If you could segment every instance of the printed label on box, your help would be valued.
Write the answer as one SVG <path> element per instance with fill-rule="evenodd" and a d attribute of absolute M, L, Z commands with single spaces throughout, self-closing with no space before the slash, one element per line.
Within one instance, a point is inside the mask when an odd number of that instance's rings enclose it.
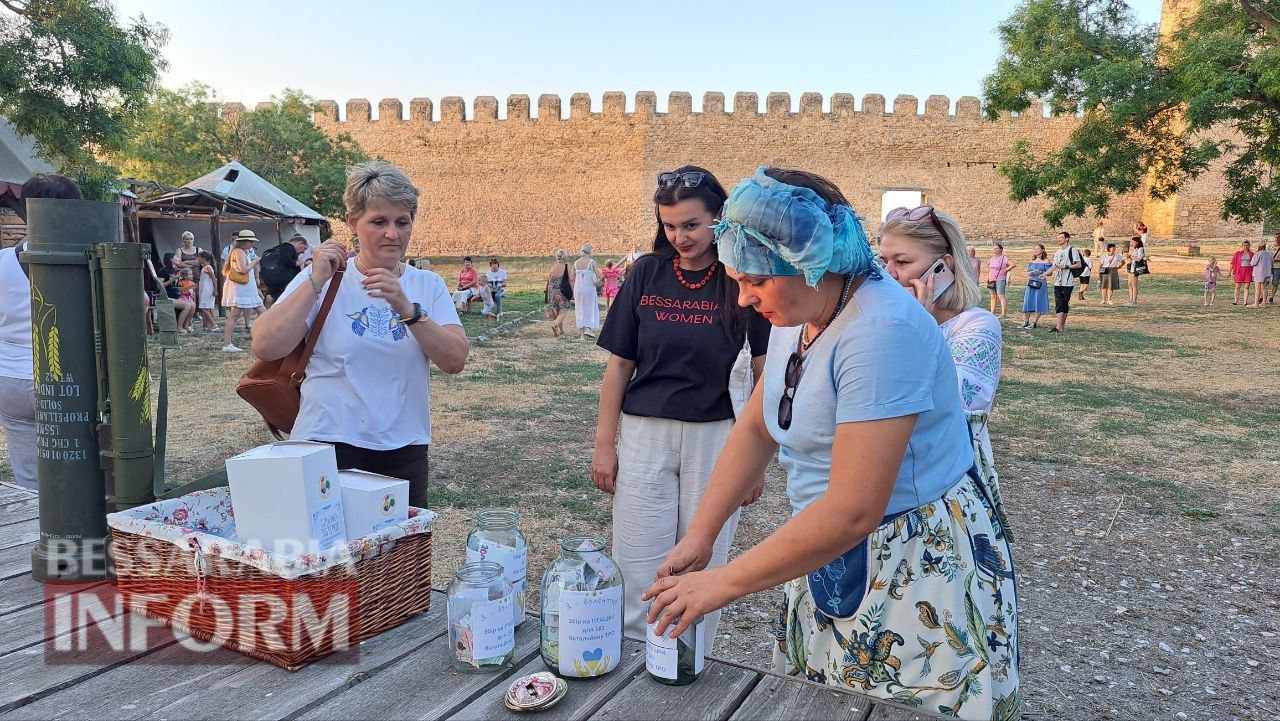
<path fill-rule="evenodd" d="M 525 585 L 527 570 L 527 548 L 519 549 L 486 541 L 481 541 L 478 548 L 467 547 L 467 563 L 483 561 L 499 563 L 503 568 L 505 577 L 512 585 L 515 598 L 515 608 L 514 613 L 518 622 L 523 619 L 525 611 Z"/>
<path fill-rule="evenodd" d="M 316 535 L 315 540 L 322 550 L 345 541 L 341 513 L 335 505 L 330 504 L 322 507 L 312 513 L 311 525 Z"/>
<path fill-rule="evenodd" d="M 496 601 L 477 603 L 472 606 L 472 632 L 476 659 L 489 659 L 503 657 L 514 649 L 514 594 L 509 594 Z"/>
<path fill-rule="evenodd" d="M 599 676 L 611 670 L 621 659 L 623 598 L 622 586 L 587 592 L 562 590 L 559 595 L 559 672 L 563 675 L 578 677 L 590 677 Z"/>
<path fill-rule="evenodd" d="M 670 638 L 665 635 L 660 636 L 655 634 L 656 623 L 651 623 L 647 625 L 646 652 L 646 667 L 649 672 L 657 677 L 673 680 L 677 679 L 678 661 L 677 639 Z"/>

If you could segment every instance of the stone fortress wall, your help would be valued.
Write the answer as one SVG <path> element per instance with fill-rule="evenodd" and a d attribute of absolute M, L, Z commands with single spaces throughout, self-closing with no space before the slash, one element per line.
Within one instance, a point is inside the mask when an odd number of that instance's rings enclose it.
<path fill-rule="evenodd" d="M 597 111 L 586 93 L 573 94 L 564 118 L 559 95 L 540 95 L 535 115 L 528 95 L 509 96 L 502 119 L 496 97 L 476 97 L 468 117 L 462 97 L 442 98 L 437 119 L 430 98 L 412 99 L 407 117 L 399 99 L 380 100 L 375 118 L 368 100 L 348 100 L 342 114 L 334 101 L 320 101 L 314 120 L 326 133 L 349 133 L 370 155 L 383 157 L 405 169 L 423 192 L 420 220 L 415 225 L 413 251 L 425 254 L 543 255 L 562 247 L 574 252 L 583 242 L 610 253 L 651 242 L 654 231 L 652 197 L 658 173 L 690 162 L 710 169 L 728 188 L 762 164 L 811 170 L 829 177 L 845 192 L 874 235 L 880 224 L 882 195 L 889 190 L 922 190 L 927 201 L 958 217 L 966 234 L 980 241 L 1050 236 L 1037 201 L 1017 205 L 1008 199 L 1008 185 L 997 169 L 1018 140 L 1026 140 L 1038 154 L 1060 148 L 1079 120 L 1073 116 L 1046 117 L 1038 101 L 1026 112 L 989 121 L 982 117 L 977 97 L 929 96 L 922 105 L 915 96 L 899 95 L 888 107 L 883 96 L 834 94 L 826 107 L 819 93 L 803 93 L 796 109 L 788 93 L 769 93 L 762 113 L 756 93 L 737 93 L 730 112 L 721 93 L 705 93 L 700 112 L 694 112 L 689 93 L 671 93 L 666 112 L 658 112 L 655 93 L 639 92 L 629 110 L 624 93 L 606 93 Z M 1155 205 L 1140 191 L 1116 199 L 1105 222 L 1111 237 L 1127 237 L 1136 219 L 1144 218 L 1155 238 L 1185 240 L 1256 235 L 1261 230 L 1221 221 L 1221 174 L 1212 172 L 1185 187 L 1176 199 Z M 1088 237 L 1095 218 L 1068 219 L 1065 229 Z"/>

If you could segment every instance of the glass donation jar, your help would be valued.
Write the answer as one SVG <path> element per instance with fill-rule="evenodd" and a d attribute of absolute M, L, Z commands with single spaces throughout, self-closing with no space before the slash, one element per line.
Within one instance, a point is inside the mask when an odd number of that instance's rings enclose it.
<path fill-rule="evenodd" d="M 504 578 L 502 565 L 491 562 L 467 563 L 456 570 L 453 580 L 447 590 L 447 613 L 451 660 L 454 667 L 462 671 L 492 671 L 504 669 L 512 664 L 514 652 L 514 594 L 510 583 Z"/>
<path fill-rule="evenodd" d="M 648 624 L 646 644 L 646 669 L 655 680 L 663 684 L 677 686 L 693 683 L 702 673 L 705 663 L 705 647 L 704 622 L 701 618 L 676 638 L 671 638 L 667 635 L 678 623 L 678 619 L 670 624 L 661 637 L 654 633 L 656 624 Z"/>
<path fill-rule="evenodd" d="M 526 596 L 527 550 L 526 539 L 519 529 L 519 515 L 516 510 L 507 508 L 491 508 L 478 511 L 476 515 L 476 526 L 471 532 L 467 540 L 467 563 L 488 561 L 500 564 L 504 570 L 504 575 L 513 587 L 515 603 L 514 614 L 517 627 L 526 620 Z"/>
<path fill-rule="evenodd" d="M 583 678 L 605 675 L 621 663 L 623 631 L 623 581 L 621 571 L 605 552 L 605 539 L 601 537 L 576 536 L 562 539 L 562 553 L 548 567 L 543 577 L 541 599 L 541 653 L 544 663 L 561 676 Z"/>

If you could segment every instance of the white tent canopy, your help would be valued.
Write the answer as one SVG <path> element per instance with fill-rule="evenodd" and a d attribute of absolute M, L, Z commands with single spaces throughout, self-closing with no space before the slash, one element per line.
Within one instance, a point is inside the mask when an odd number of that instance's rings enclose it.
<path fill-rule="evenodd" d="M 237 161 L 231 161 L 218 169 L 186 184 L 185 188 L 204 191 L 255 205 L 289 219 L 310 219 L 323 222 L 323 216 L 273 185 Z"/>
<path fill-rule="evenodd" d="M 140 239 L 152 244 L 158 256 L 175 251 L 180 245 L 182 232 L 189 231 L 195 235 L 197 246 L 219 254 L 220 250 L 229 244 L 230 236 L 239 230 L 253 230 L 259 240 L 257 247 L 260 253 L 298 233 L 314 246 L 321 242 L 321 226 L 328 223 L 322 215 L 281 190 L 239 162 L 233 161 L 177 189 L 160 187 L 160 192 L 147 193 L 138 205 L 137 216 L 148 219 Z M 220 238 L 211 238 L 214 227 Z"/>
<path fill-rule="evenodd" d="M 33 137 L 19 135 L 13 125 L 6 119 L 0 117 L 0 194 L 4 194 L 7 186 L 20 186 L 36 174 L 54 172 L 55 168 L 43 159 L 38 156 Z M 11 193 L 16 196 L 16 189 L 10 189 Z"/>

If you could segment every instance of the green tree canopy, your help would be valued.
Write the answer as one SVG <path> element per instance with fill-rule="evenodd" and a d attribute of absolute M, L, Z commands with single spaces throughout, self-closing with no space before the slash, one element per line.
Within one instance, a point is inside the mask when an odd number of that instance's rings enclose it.
<path fill-rule="evenodd" d="M 167 39 L 167 30 L 140 17 L 121 25 L 109 0 L 0 0 L 0 114 L 12 122 L 19 132 L 34 137 L 38 150 L 63 172 L 79 180 L 87 198 L 106 198 L 114 172 L 98 160 L 96 155 L 116 150 L 124 139 L 123 129 L 132 114 L 144 105 L 164 64 L 159 51 Z"/>
<path fill-rule="evenodd" d="M 1220 158 L 1224 160 L 1228 189 L 1224 199 L 1224 220 L 1280 223 L 1280 0 L 1203 0 L 1198 12 L 1162 44 L 1156 27 L 1139 24 L 1124 0 L 1025 0 L 998 29 L 1004 53 L 984 83 L 985 112 L 993 119 L 1001 111 L 1024 112 L 1035 97 L 1043 100 L 1055 114 L 1083 111 L 1081 122 L 1062 149 L 1039 157 L 1021 142 L 1000 169 L 1010 182 L 1012 198 L 1020 202 L 1040 195 L 1051 201 L 1044 217 L 1053 226 L 1067 216 L 1106 215 L 1111 198 L 1149 184 L 1152 197 L 1165 199 Z"/>
<path fill-rule="evenodd" d="M 311 122 L 314 101 L 298 90 L 286 89 L 281 96 L 272 98 L 271 105 L 226 117 L 209 87 L 195 82 L 178 90 L 159 90 L 132 127 L 128 144 L 113 159 L 129 177 L 180 186 L 228 161 L 237 160 L 285 191 L 328 217 L 340 216 L 344 210 L 342 196 L 345 184 L 345 167 L 369 158 L 347 133 L 330 138 Z"/>

